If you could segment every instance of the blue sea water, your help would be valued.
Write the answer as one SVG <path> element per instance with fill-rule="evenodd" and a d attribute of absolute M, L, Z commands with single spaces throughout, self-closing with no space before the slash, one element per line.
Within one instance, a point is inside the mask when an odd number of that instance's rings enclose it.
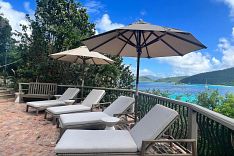
<path fill-rule="evenodd" d="M 161 91 L 168 91 L 170 95 L 170 98 L 175 99 L 176 99 L 177 96 L 180 96 L 182 101 L 192 102 L 197 99 L 196 98 L 198 93 L 208 90 L 209 91 L 218 90 L 221 95 L 225 95 L 227 93 L 233 93 L 234 95 L 234 86 L 229 86 L 213 85 L 195 84 L 176 84 L 172 83 L 156 82 L 140 82 L 139 85 L 139 89 L 142 90 L 147 90 L 158 89 Z"/>

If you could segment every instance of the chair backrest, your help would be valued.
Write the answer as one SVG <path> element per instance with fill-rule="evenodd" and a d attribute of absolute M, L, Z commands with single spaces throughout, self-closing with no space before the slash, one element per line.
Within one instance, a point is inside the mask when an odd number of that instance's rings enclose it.
<path fill-rule="evenodd" d="M 101 90 L 93 89 L 92 90 L 87 96 L 81 104 L 85 106 L 92 107 L 92 104 L 96 104 L 100 102 L 100 101 L 103 97 L 105 94 L 105 90 Z"/>
<path fill-rule="evenodd" d="M 55 95 L 57 92 L 57 84 L 55 83 L 43 83 L 31 82 L 29 83 L 28 94 L 34 94 L 49 95 Z"/>
<path fill-rule="evenodd" d="M 63 101 L 75 98 L 76 97 L 80 90 L 79 88 L 68 88 L 62 95 L 58 100 Z"/>
<path fill-rule="evenodd" d="M 131 105 L 133 105 L 135 101 L 135 99 L 131 97 L 123 96 L 121 96 L 117 98 L 111 105 L 106 108 L 103 112 L 111 116 L 115 115 L 113 114 L 118 114 L 123 113 L 131 107 Z"/>
<path fill-rule="evenodd" d="M 142 142 L 144 140 L 150 140 L 158 138 L 168 129 L 170 125 L 174 122 L 178 115 L 178 112 L 176 111 L 161 105 L 157 104 L 130 130 L 130 133 L 138 147 L 138 150 L 141 150 Z"/>

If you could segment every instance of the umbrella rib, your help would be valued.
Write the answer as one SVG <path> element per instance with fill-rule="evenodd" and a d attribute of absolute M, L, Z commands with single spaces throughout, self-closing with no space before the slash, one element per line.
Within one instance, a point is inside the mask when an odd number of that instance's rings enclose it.
<path fill-rule="evenodd" d="M 117 55 L 118 57 L 122 52 L 124 48 L 125 48 L 128 43 L 126 42 L 123 47 L 122 47 L 120 51 Z M 130 40 L 134 33 L 135 32 L 133 32 L 128 39 L 129 40 Z"/>
<path fill-rule="evenodd" d="M 169 35 L 184 41 L 189 43 L 193 44 L 202 48 L 208 48 L 202 44 L 197 43 L 190 40 L 184 38 L 171 33 L 166 33 Z"/>
<path fill-rule="evenodd" d="M 160 39 L 166 35 L 166 33 L 163 34 L 159 36 L 154 33 L 153 33 L 157 38 L 144 45 L 143 47 L 146 47 L 154 43 L 159 41 Z"/>
<path fill-rule="evenodd" d="M 103 60 L 109 64 L 112 64 L 110 62 L 104 59 Z"/>
<path fill-rule="evenodd" d="M 152 30 L 149 35 L 148 35 L 144 41 L 141 46 L 143 46 L 145 43 L 146 45 L 146 43 L 149 38 L 153 33 Z M 144 35 L 143 34 L 143 36 L 144 36 Z"/>
<path fill-rule="evenodd" d="M 114 30 L 109 31 L 96 35 L 90 37 L 82 40 L 82 42 L 88 40 L 96 38 L 107 34 L 113 32 L 117 30 L 118 29 L 114 29 Z"/>
<path fill-rule="evenodd" d="M 115 36 L 113 36 L 113 37 L 109 39 L 104 42 L 103 42 L 100 44 L 89 50 L 92 51 L 107 43 L 111 41 L 117 37 Z M 122 33 L 126 33 L 128 31 L 126 30 Z"/>
<path fill-rule="evenodd" d="M 135 32 L 134 30 L 134 36 L 137 43 L 137 41 L 136 30 Z"/>
<path fill-rule="evenodd" d="M 127 41 L 121 38 L 117 38 L 120 40 L 130 45 L 135 48 L 135 45 L 133 45 Z"/>
<path fill-rule="evenodd" d="M 97 65 L 94 60 L 95 59 L 91 58 L 92 62 L 96 65 Z"/>
<path fill-rule="evenodd" d="M 183 56 L 183 54 L 182 54 L 169 44 L 165 41 L 162 39 L 160 40 L 165 44 L 171 49 L 177 53 L 178 55 Z"/>
<path fill-rule="evenodd" d="M 148 47 L 146 45 L 145 49 L 146 47 L 146 53 L 147 51 L 148 58 L 151 58 L 149 54 Z M 143 34 L 144 43 L 146 43 L 146 39 L 144 33 Z"/>
<path fill-rule="evenodd" d="M 136 47 L 136 45 L 132 42 L 129 40 L 130 38 L 129 39 L 125 36 L 123 34 L 125 33 L 120 33 L 118 34 L 124 38 L 123 41 L 125 38 L 125 42 L 129 42 L 127 43 L 130 44 L 134 47 Z"/>
<path fill-rule="evenodd" d="M 76 59 L 73 63 L 76 63 L 79 58 L 78 55 Z"/>
<path fill-rule="evenodd" d="M 55 59 L 58 60 L 66 56 L 67 55 L 63 55 L 57 58 Z"/>

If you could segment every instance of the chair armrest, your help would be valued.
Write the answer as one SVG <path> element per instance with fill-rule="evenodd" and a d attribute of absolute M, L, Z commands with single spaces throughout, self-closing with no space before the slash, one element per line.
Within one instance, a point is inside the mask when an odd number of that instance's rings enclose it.
<path fill-rule="evenodd" d="M 108 105 L 112 103 L 110 102 L 106 102 L 102 103 L 98 103 L 95 105 Z"/>
<path fill-rule="evenodd" d="M 59 98 L 63 95 L 53 95 L 57 100 Z"/>
<path fill-rule="evenodd" d="M 191 153 L 195 153 L 196 156 L 196 139 L 157 139 L 155 140 L 143 140 L 142 142 L 141 155 L 144 155 L 146 151 L 150 146 L 151 145 L 155 144 L 156 143 L 167 143 L 171 145 L 169 146 L 172 146 L 174 142 L 174 145 L 178 146 L 180 148 L 185 152 L 191 154 Z M 192 151 L 191 151 L 178 143 L 191 143 L 192 145 Z"/>
<path fill-rule="evenodd" d="M 131 121 L 127 120 L 121 120 L 115 124 L 115 128 L 121 130 L 128 130 L 129 131 L 135 124 L 134 120 L 129 120 Z"/>
<path fill-rule="evenodd" d="M 134 119 L 135 117 L 135 113 L 133 112 L 129 113 L 124 113 L 114 114 L 114 117 L 119 117 L 123 116 L 128 117 Z M 141 113 L 138 111 L 137 115 L 138 115 Z"/>
<path fill-rule="evenodd" d="M 78 102 L 80 103 L 84 102 L 82 100 L 81 102 L 82 98 L 72 98 L 68 100 L 75 100 L 77 102 L 79 99 L 80 101 Z"/>
<path fill-rule="evenodd" d="M 25 91 L 28 91 L 28 89 L 23 89 L 19 90 L 20 95 L 21 94 L 25 94 Z"/>
<path fill-rule="evenodd" d="M 72 99 L 68 99 L 71 100 L 79 100 L 83 98 L 70 98 Z"/>
<path fill-rule="evenodd" d="M 120 114 L 115 114 L 112 116 L 117 117 L 124 116 L 133 117 L 130 115 L 134 115 L 134 113 L 118 113 Z"/>
<path fill-rule="evenodd" d="M 143 140 L 142 143 L 147 143 L 145 144 L 160 142 L 158 143 L 162 142 L 171 143 L 169 142 L 177 143 L 175 142 L 186 143 L 191 143 L 196 142 L 196 139 L 159 139 L 155 140 Z"/>
<path fill-rule="evenodd" d="M 100 109 L 101 108 L 103 112 L 104 108 L 105 105 L 110 105 L 112 103 L 110 102 L 103 102 L 105 103 L 100 103 L 92 104 L 91 110 L 92 112 L 94 108 L 99 108 Z"/>

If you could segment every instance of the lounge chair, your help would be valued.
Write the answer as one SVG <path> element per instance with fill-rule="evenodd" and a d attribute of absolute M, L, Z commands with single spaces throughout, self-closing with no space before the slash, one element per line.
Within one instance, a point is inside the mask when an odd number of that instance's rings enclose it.
<path fill-rule="evenodd" d="M 92 105 L 94 104 L 98 104 L 105 94 L 105 90 L 101 90 L 93 89 L 87 96 L 82 103 L 78 103 L 73 105 L 64 106 L 52 107 L 47 108 L 45 114 L 45 119 L 47 115 L 47 114 L 51 114 L 53 118 L 53 124 L 61 114 L 65 114 L 81 112 L 85 112 L 90 111 Z"/>
<path fill-rule="evenodd" d="M 28 112 L 30 106 L 31 107 L 35 109 L 36 109 L 36 115 L 38 115 L 38 112 L 41 110 L 46 110 L 46 108 L 51 107 L 57 106 L 61 106 L 65 105 L 65 101 L 71 99 L 75 98 L 79 92 L 81 90 L 78 88 L 68 88 L 63 94 L 61 97 L 56 100 L 49 100 L 41 101 L 27 102 L 26 105 L 26 112 Z"/>
<path fill-rule="evenodd" d="M 120 155 L 144 155 L 148 150 L 152 144 L 163 141 L 167 142 L 170 140 L 161 140 L 159 139 L 170 126 L 176 119 L 178 115 L 177 112 L 169 108 L 159 105 L 155 105 L 130 131 L 124 130 L 72 130 L 66 130 L 65 132 L 57 144 L 55 148 L 55 153 L 58 155 Z M 195 145 L 195 140 L 187 140 L 193 142 Z M 171 145 L 175 141 L 171 140 Z M 194 148 L 194 153 L 196 153 L 195 150 Z M 184 139 L 181 141 L 185 141 Z M 176 140 L 177 142 L 180 140 Z"/>
<path fill-rule="evenodd" d="M 134 104 L 135 100 L 133 97 L 120 96 L 102 112 L 94 112 L 80 113 L 64 114 L 60 115 L 59 121 L 60 127 L 60 134 L 61 134 L 67 129 L 103 129 L 105 128 L 105 124 L 101 119 L 104 117 L 112 117 L 116 114 L 120 114 L 124 113 Z"/>

